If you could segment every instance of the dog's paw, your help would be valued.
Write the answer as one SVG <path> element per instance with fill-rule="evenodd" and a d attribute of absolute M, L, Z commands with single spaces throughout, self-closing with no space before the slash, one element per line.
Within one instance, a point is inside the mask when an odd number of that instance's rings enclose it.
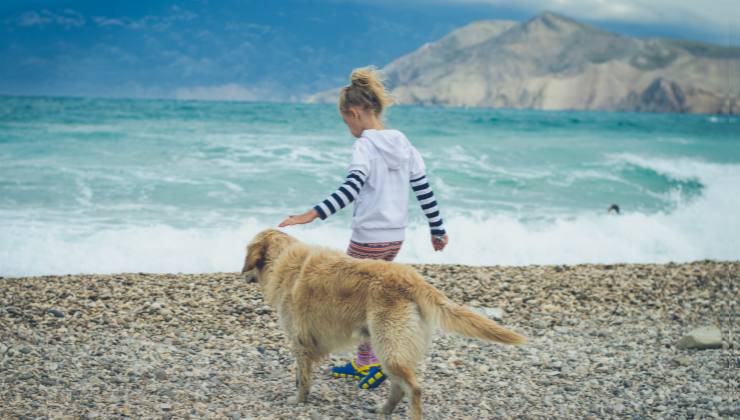
<path fill-rule="evenodd" d="M 375 405 L 377 406 L 372 406 L 367 408 L 367 409 L 370 413 L 384 415 L 390 415 L 392 412 L 392 410 L 389 410 L 386 405 Z"/>
<path fill-rule="evenodd" d="M 302 398 L 298 396 L 292 396 L 287 399 L 287 403 L 293 405 L 295 405 L 303 403 L 305 400 L 305 398 Z"/>

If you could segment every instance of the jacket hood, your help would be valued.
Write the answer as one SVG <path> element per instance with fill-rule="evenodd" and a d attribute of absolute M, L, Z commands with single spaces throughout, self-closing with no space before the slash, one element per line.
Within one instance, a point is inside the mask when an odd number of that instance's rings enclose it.
<path fill-rule="evenodd" d="M 383 130 L 369 129 L 363 131 L 362 136 L 369 139 L 371 144 L 381 156 L 390 170 L 397 170 L 401 167 L 403 162 L 408 162 L 412 152 L 410 143 L 403 133 L 397 130 Z"/>

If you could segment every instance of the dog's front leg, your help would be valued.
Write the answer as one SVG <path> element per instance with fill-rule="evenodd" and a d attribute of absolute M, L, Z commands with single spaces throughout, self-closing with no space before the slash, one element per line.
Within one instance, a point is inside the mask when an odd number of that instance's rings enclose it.
<path fill-rule="evenodd" d="M 311 359 L 302 354 L 296 354 L 296 359 L 297 363 L 296 370 L 296 377 L 297 393 L 295 397 L 288 398 L 288 403 L 293 404 L 303 403 L 310 390 L 311 384 L 311 376 L 312 363 Z"/>

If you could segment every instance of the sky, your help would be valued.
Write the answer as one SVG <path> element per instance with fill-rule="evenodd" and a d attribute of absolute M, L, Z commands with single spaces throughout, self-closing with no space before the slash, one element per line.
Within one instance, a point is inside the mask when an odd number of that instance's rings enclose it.
<path fill-rule="evenodd" d="M 0 5 L 1 36 L 0 41 L 0 94 L 225 100 L 296 101 L 316 92 L 345 84 L 351 69 L 367 65 L 384 66 L 396 58 L 475 20 L 500 19 L 523 21 L 550 10 L 600 28 L 633 36 L 690 39 L 724 45 L 740 46 L 740 0 L 691 1 L 683 0 L 374 0 L 227 0 L 149 1 L 93 0 L 4 0 Z"/>

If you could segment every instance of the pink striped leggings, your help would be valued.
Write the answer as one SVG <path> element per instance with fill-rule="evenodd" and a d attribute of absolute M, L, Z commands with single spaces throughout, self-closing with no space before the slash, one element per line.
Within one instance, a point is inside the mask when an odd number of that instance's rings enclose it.
<path fill-rule="evenodd" d="M 372 243 L 359 243 L 351 240 L 347 250 L 348 255 L 355 258 L 366 259 L 380 259 L 388 261 L 393 261 L 397 255 L 401 248 L 403 241 Z M 370 343 L 366 342 L 359 345 L 355 362 L 358 367 L 379 363 L 379 362 L 373 351 Z"/>

